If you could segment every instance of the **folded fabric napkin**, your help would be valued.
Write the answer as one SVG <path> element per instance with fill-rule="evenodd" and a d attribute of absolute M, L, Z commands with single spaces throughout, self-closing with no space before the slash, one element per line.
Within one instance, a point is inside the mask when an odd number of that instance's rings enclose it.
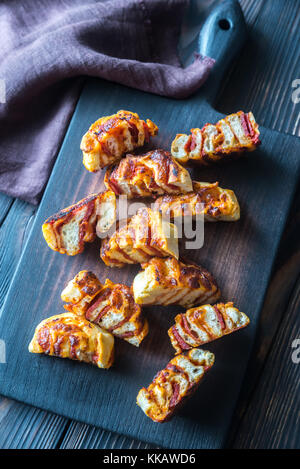
<path fill-rule="evenodd" d="M 104 0 L 100 1 L 90 0 L 6 0 L 0 4 L 0 77 L 2 88 L 6 86 L 6 102 L 0 104 L 0 192 L 37 204 L 47 181 L 80 92 L 84 76 L 99 77 L 153 93 L 176 98 L 183 98 L 191 94 L 204 83 L 215 60 L 206 57 L 196 56 L 195 61 L 185 69 L 181 67 L 177 54 L 177 47 L 181 23 L 188 0 Z"/>

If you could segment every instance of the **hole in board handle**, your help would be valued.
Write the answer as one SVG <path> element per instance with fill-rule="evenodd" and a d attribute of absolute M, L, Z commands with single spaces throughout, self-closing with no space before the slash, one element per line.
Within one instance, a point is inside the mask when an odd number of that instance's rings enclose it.
<path fill-rule="evenodd" d="M 229 30 L 231 26 L 230 22 L 226 19 L 220 19 L 218 25 L 219 23 L 219 27 L 223 30 Z"/>

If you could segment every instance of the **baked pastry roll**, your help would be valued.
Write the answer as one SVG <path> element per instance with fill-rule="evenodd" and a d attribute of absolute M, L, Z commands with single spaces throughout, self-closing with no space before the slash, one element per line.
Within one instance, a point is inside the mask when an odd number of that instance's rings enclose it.
<path fill-rule="evenodd" d="M 203 213 L 205 221 L 237 221 L 240 217 L 240 207 L 235 194 L 232 190 L 224 189 L 219 186 L 218 182 L 212 183 L 199 182 L 193 181 L 193 192 L 181 195 L 167 195 L 160 197 L 156 200 L 153 208 L 161 213 L 165 217 L 169 219 L 177 219 L 189 216 L 195 217 Z"/>
<path fill-rule="evenodd" d="M 68 358 L 93 364 L 101 368 L 108 368 L 113 364 L 114 350 L 114 339 L 112 335 L 106 331 L 102 330 L 99 326 L 92 324 L 84 318 L 69 312 L 61 314 L 44 319 L 37 327 L 32 340 L 29 345 L 29 352 L 34 353 L 41 353 L 62 358 Z"/>
<path fill-rule="evenodd" d="M 131 264 L 147 262 L 152 256 L 161 257 L 165 257 L 172 256 L 178 259 L 178 234 L 176 226 L 163 220 L 160 214 L 148 208 L 140 208 L 137 212 L 124 226 L 120 228 L 109 238 L 104 239 L 102 243 L 100 255 L 105 264 L 111 267 L 123 267 L 126 263 Z"/>
<path fill-rule="evenodd" d="M 61 299 L 68 304 L 63 307 L 73 313 L 81 316 L 107 330 L 117 337 L 121 338 L 138 347 L 148 332 L 148 323 L 142 315 L 140 306 L 135 303 L 132 292 L 132 288 L 122 284 L 115 284 L 108 279 L 102 284 L 98 279 L 94 273 L 84 270 L 78 273 L 67 285 L 61 295 Z"/>
<path fill-rule="evenodd" d="M 113 191 L 107 191 L 100 193 L 91 195 L 53 215 L 45 221 L 42 227 L 43 235 L 49 247 L 55 251 L 72 256 L 81 253 L 84 249 L 85 242 L 90 242 L 94 241 L 97 232 L 99 236 L 106 233 L 116 221 L 116 197 Z"/>
<path fill-rule="evenodd" d="M 150 136 L 155 136 L 158 131 L 158 127 L 150 120 L 145 121 L 139 118 L 138 114 L 128 111 L 120 110 L 115 114 L 101 118 L 92 124 L 86 134 L 83 136 L 80 147 L 83 153 L 83 163 L 88 171 L 95 172 L 104 167 L 112 164 L 116 162 L 125 154 L 149 142 Z"/>
<path fill-rule="evenodd" d="M 197 128 L 191 129 L 191 135 L 181 134 L 177 134 L 171 145 L 171 153 L 179 162 L 184 163 L 192 160 L 204 165 L 226 158 L 231 154 L 237 154 L 246 151 L 254 151 L 260 143 L 258 126 L 252 112 L 246 113 L 239 111 L 239 112 L 229 115 L 215 124 L 205 124 L 202 129 Z"/>
<path fill-rule="evenodd" d="M 130 198 L 141 197 L 150 197 L 155 195 L 184 193 L 192 191 L 192 182 L 188 171 L 184 168 L 173 158 L 169 152 L 158 149 L 139 156 L 128 155 L 122 159 L 116 167 L 107 170 L 104 182 L 107 188 L 113 191 L 118 195 L 125 194 Z"/>
<path fill-rule="evenodd" d="M 137 404 L 143 410 L 146 415 L 156 422 L 164 422 L 170 419 L 177 408 L 182 405 L 187 396 L 196 390 L 205 373 L 211 368 L 214 363 L 214 354 L 210 352 L 199 349 L 193 349 L 188 352 L 177 356 L 172 359 L 164 369 L 157 373 L 151 384 L 146 388 L 142 388 L 139 392 L 137 398 Z"/>
<path fill-rule="evenodd" d="M 250 321 L 246 315 L 233 306 L 232 302 L 225 303 L 219 303 L 213 306 L 209 304 L 190 309 L 186 313 L 175 316 L 175 324 L 170 328 L 168 332 L 171 342 L 177 353 L 181 353 L 184 350 L 188 350 L 193 347 L 197 347 L 231 333 L 248 325 Z"/>
<path fill-rule="evenodd" d="M 184 263 L 171 257 L 165 258 L 160 258 L 154 257 L 148 263 L 142 264 L 143 271 L 137 274 L 133 282 L 133 290 L 135 302 L 144 305 L 150 305 L 154 304 L 161 305 L 166 305 L 177 304 L 185 307 L 189 307 L 209 301 L 214 302 L 220 298 L 220 291 L 215 280 L 211 274 L 202 267 L 192 263 Z"/>

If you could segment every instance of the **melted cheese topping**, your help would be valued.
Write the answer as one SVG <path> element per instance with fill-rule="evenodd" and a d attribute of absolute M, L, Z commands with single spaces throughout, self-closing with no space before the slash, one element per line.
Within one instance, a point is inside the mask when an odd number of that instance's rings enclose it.
<path fill-rule="evenodd" d="M 116 167 L 106 172 L 105 181 L 106 186 L 117 194 L 126 194 L 129 198 L 140 197 L 149 197 L 154 195 L 186 193 L 192 190 L 192 182 L 189 173 L 173 158 L 169 152 L 162 150 L 154 150 L 144 155 L 138 156 L 127 155 Z"/>
<path fill-rule="evenodd" d="M 209 304 L 190 309 L 186 313 L 175 316 L 175 324 L 170 328 L 168 332 L 171 342 L 177 353 L 181 353 L 183 350 L 187 350 L 191 348 L 200 346 L 208 342 L 212 341 L 245 327 L 250 323 L 249 319 L 245 314 L 234 307 L 232 302 L 225 303 L 220 303 L 213 306 Z"/>
<path fill-rule="evenodd" d="M 72 256 L 81 253 L 84 249 L 85 242 L 93 242 L 96 236 L 96 231 L 100 235 L 107 232 L 116 221 L 116 197 L 113 191 L 107 191 L 97 194 L 93 194 L 49 217 L 44 223 L 42 227 L 43 235 L 49 247 L 58 252 Z"/>
<path fill-rule="evenodd" d="M 47 318 L 40 323 L 36 329 L 32 340 L 29 345 L 29 352 L 34 353 L 43 353 L 48 355 L 82 361 L 96 365 L 100 368 L 109 368 L 112 364 L 113 360 L 114 342 L 113 336 L 99 327 L 89 322 L 85 319 L 69 312 Z"/>
<path fill-rule="evenodd" d="M 75 314 L 79 315 L 109 331 L 114 335 L 127 341 L 138 347 L 148 332 L 148 323 L 143 316 L 140 307 L 135 303 L 131 288 L 122 284 L 115 284 L 106 278 L 105 285 L 101 284 L 97 277 L 92 272 L 86 271 L 80 271 L 67 285 L 61 295 L 62 300 L 68 304 L 64 305 L 65 309 Z"/>
<path fill-rule="evenodd" d="M 101 248 L 101 257 L 105 264 L 114 267 L 122 267 L 127 263 L 131 264 L 147 262 L 153 256 L 163 257 L 172 256 L 178 259 L 178 234 L 176 226 L 163 220 L 160 214 L 148 208 L 139 209 L 137 214 L 132 217 L 127 224 L 118 230 L 108 239 L 103 240 Z"/>
<path fill-rule="evenodd" d="M 186 217 L 194 217 L 203 214 L 205 221 L 237 221 L 240 217 L 240 209 L 238 201 L 235 194 L 232 190 L 220 188 L 218 182 L 214 183 L 197 182 L 193 180 L 193 192 L 181 195 L 168 195 L 158 198 L 154 205 L 154 209 L 159 211 L 165 217 L 175 220 L 180 220 Z"/>
<path fill-rule="evenodd" d="M 171 152 L 174 158 L 182 163 L 186 163 L 189 159 L 196 160 L 201 164 L 206 165 L 224 158 L 228 155 L 233 153 L 237 154 L 246 151 L 254 151 L 260 143 L 258 126 L 251 112 L 247 113 L 240 111 L 226 117 L 215 124 L 205 124 L 202 129 L 196 128 L 191 130 L 191 135 L 182 134 L 178 134 L 171 144 Z"/>
<path fill-rule="evenodd" d="M 218 300 L 221 295 L 215 280 L 209 272 L 200 266 L 193 264 L 185 264 L 173 258 L 156 258 L 151 259 L 149 262 L 142 265 L 143 271 L 136 275 L 133 282 L 133 292 L 136 303 L 145 305 L 156 304 L 163 305 L 178 304 L 187 307 L 210 300 L 214 302 Z"/>
<path fill-rule="evenodd" d="M 157 373 L 151 384 L 146 388 L 142 388 L 138 394 L 137 399 L 137 403 L 148 417 L 157 422 L 163 422 L 169 419 L 176 409 L 189 394 L 198 386 L 206 371 L 214 365 L 214 355 L 210 352 L 199 349 L 193 349 L 186 353 L 179 355 L 172 359 L 164 369 Z"/>
<path fill-rule="evenodd" d="M 94 123 L 90 127 L 87 133 L 83 136 L 80 147 L 83 153 L 83 163 L 88 171 L 95 172 L 104 167 L 112 164 L 119 160 L 122 156 L 138 147 L 142 146 L 149 141 L 150 136 L 155 136 L 158 131 L 158 127 L 150 120 L 145 121 L 140 119 L 137 113 L 122 110 L 113 115 L 100 118 Z"/>

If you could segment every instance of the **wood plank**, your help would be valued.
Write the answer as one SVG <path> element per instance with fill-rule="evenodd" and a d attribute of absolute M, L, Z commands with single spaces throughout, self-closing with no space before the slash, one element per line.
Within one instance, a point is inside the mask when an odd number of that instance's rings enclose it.
<path fill-rule="evenodd" d="M 0 448 L 51 448 L 57 445 L 66 425 L 66 419 L 55 415 L 0 396 L 0 424 L 1 428 L 0 437 Z M 3 222 L 0 229 L 0 309 L 4 301 L 8 287 L 11 281 L 28 235 L 37 208 L 20 200 L 15 200 L 1 194 L 0 201 L 0 212 Z"/>
<path fill-rule="evenodd" d="M 234 448 L 266 448 L 271 449 L 286 448 L 300 448 L 300 420 L 299 416 L 300 400 L 300 364 L 292 362 L 292 354 L 295 350 L 292 346 L 293 341 L 300 338 L 299 334 L 300 328 L 300 279 L 299 277 L 282 321 L 279 325 L 276 341 L 261 372 L 262 376 L 255 390 L 254 395 L 245 415 L 234 443 Z M 260 402 L 258 406 L 253 404 Z"/>
<path fill-rule="evenodd" d="M 136 440 L 111 432 L 106 431 L 100 428 L 73 421 L 70 425 L 65 435 L 60 447 L 62 449 L 132 449 L 148 449 L 153 446 L 143 442 Z"/>
<path fill-rule="evenodd" d="M 58 444 L 62 434 L 66 420 L 59 416 L 15 401 L 10 399 L 0 398 L 0 423 L 1 427 L 0 440 L 0 447 L 3 449 L 22 449 L 55 448 Z"/>
<path fill-rule="evenodd" d="M 281 2 L 280 9 L 276 8 L 271 11 L 276 25 L 276 35 L 270 27 L 266 32 L 265 27 L 270 10 L 266 10 L 267 3 L 274 5 L 274 2 L 262 0 L 242 0 L 241 3 L 250 34 L 250 41 L 244 49 L 240 57 L 231 69 L 223 87 L 220 91 L 217 106 L 224 113 L 230 112 L 239 108 L 254 109 L 257 117 L 264 124 L 268 121 L 272 127 L 276 130 L 299 135 L 299 114 L 295 105 L 292 105 L 290 97 L 291 91 L 290 84 L 296 75 L 293 67 L 286 66 L 289 56 L 291 44 L 298 43 L 297 39 L 299 32 L 290 20 L 290 16 L 282 13 L 282 7 L 286 4 L 297 13 L 300 7 L 293 2 Z M 299 190 L 291 211 L 292 215 L 289 219 L 279 250 L 277 259 L 262 313 L 261 322 L 252 358 L 250 362 L 238 407 L 232 423 L 232 430 L 229 435 L 228 444 L 232 446 L 239 425 L 248 403 L 251 398 L 253 405 L 259 408 L 260 403 L 257 399 L 253 400 L 253 390 L 261 378 L 268 380 L 267 374 L 261 375 L 261 369 L 267 357 L 271 346 L 276 349 L 276 333 L 281 320 L 285 312 L 287 302 L 299 271 L 299 222 L 300 192 Z M 281 89 L 281 94 L 278 106 L 274 110 L 274 99 L 269 90 L 276 92 L 274 68 L 274 58 L 277 54 L 280 71 L 277 77 L 284 77 L 285 88 Z M 268 54 L 263 54 L 263 63 L 253 69 L 253 64 L 256 60 L 255 38 L 259 37 L 264 34 L 269 47 Z M 78 423 L 73 423 L 69 430 L 74 432 L 74 438 L 80 439 L 81 429 L 85 428 L 84 438 L 88 438 L 89 431 L 95 436 L 94 428 L 86 429 L 84 424 Z M 266 82 L 265 74 L 269 76 L 268 89 L 262 85 Z M 256 100 L 255 91 L 260 89 L 260 96 Z M 97 437 L 101 439 L 102 432 L 99 428 Z M 274 432 L 278 426 L 274 421 Z M 78 448 L 81 443 L 76 439 Z M 253 57 L 253 62 L 249 61 L 249 57 Z M 242 83 L 246 83 L 247 87 L 242 87 Z M 280 42 L 284 47 L 279 49 Z M 293 55 L 294 63 L 297 56 Z M 285 118 L 289 112 L 290 118 Z M 243 435 L 242 429 L 238 432 Z M 243 429 L 247 434 L 247 429 Z"/>
<path fill-rule="evenodd" d="M 214 117 L 216 117 L 215 115 Z M 47 265 L 47 264 L 46 263 L 46 265 Z"/>
<path fill-rule="evenodd" d="M 264 367 L 269 360 L 272 353 L 277 350 L 279 344 L 280 344 L 278 336 L 282 321 L 286 313 L 287 305 L 292 296 L 293 289 L 295 285 L 295 280 L 299 274 L 300 255 L 299 244 L 300 215 L 299 210 L 300 195 L 299 193 L 293 205 L 295 209 L 297 223 L 289 223 L 283 237 L 272 277 L 267 293 L 261 315 L 261 321 L 258 330 L 256 340 L 237 408 L 232 423 L 230 432 L 228 436 L 228 446 L 234 446 L 236 437 L 241 442 L 239 436 L 242 432 L 241 427 L 243 421 L 252 408 L 260 408 L 261 404 L 255 393 L 255 389 L 263 382 L 269 380 L 269 376 Z M 275 353 L 277 359 L 273 359 L 272 366 L 276 367 L 281 365 L 281 357 Z M 277 432 L 281 424 L 279 420 L 273 427 L 274 436 Z M 261 413 L 260 420 L 263 426 L 265 416 Z M 286 429 L 283 428 L 281 434 L 283 438 L 285 437 Z M 268 397 L 271 403 L 273 396 L 271 391 Z M 294 411 L 292 407 L 289 411 L 292 415 Z M 286 373 L 289 374 L 288 363 Z M 292 323 L 286 327 L 293 327 Z M 281 399 L 286 399 L 283 395 Z"/>
<path fill-rule="evenodd" d="M 252 3 L 252 9 L 256 12 L 249 23 L 246 15 L 249 26 L 249 37 L 243 49 L 239 59 L 228 75 L 223 87 L 220 91 L 220 98 L 217 103 L 217 108 L 224 113 L 229 113 L 239 109 L 247 110 L 251 109 L 259 122 L 268 128 L 286 132 L 295 135 L 300 135 L 300 124 L 298 107 L 292 100 L 292 81 L 297 78 L 300 60 L 298 52 L 298 46 L 300 38 L 300 9 L 298 0 L 290 0 L 283 2 L 279 0 Z M 259 3 L 260 7 L 256 8 L 253 4 Z"/>
<path fill-rule="evenodd" d="M 87 425 L 80 422 L 73 422 L 70 426 L 67 434 L 62 444 L 63 448 L 66 443 L 68 448 L 71 448 L 71 442 L 76 442 L 76 448 L 83 448 L 87 447 L 86 442 L 92 439 L 95 445 L 90 447 L 102 448 L 105 443 L 106 445 L 106 436 L 104 436 L 105 432 L 104 433 L 102 429 L 98 429 Z M 262 7 L 264 0 L 244 0 L 240 1 L 245 17 L 248 26 L 252 27 L 253 23 L 258 15 Z M 223 92 L 221 88 L 220 93 Z M 222 96 L 220 100 L 222 103 Z M 82 440 L 82 446 L 80 445 Z"/>
<path fill-rule="evenodd" d="M 263 2 L 252 1 L 248 2 L 242 2 L 244 6 L 245 3 L 245 8 L 249 6 L 250 5 L 249 15 L 247 15 L 248 23 L 250 16 L 250 12 L 252 15 L 255 10 L 256 5 Z M 281 126 L 283 131 L 287 129 L 284 128 L 286 121 L 282 120 L 277 122 L 278 127 L 277 127 L 279 130 Z M 261 112 L 267 112 L 268 108 L 268 102 L 264 103 L 264 106 L 261 106 Z M 290 273 L 291 271 L 291 266 L 287 266 L 285 270 L 289 270 Z M 285 101 L 284 99 L 282 104 L 281 102 L 281 107 L 285 107 Z M 290 128 L 286 131 L 290 131 L 291 125 L 291 120 L 289 123 Z M 95 429 L 91 428 L 91 432 Z M 77 424 L 78 426 L 83 425 L 81 424 Z M 292 37 L 292 34 L 290 34 L 290 37 Z M 279 279 L 279 285 L 280 283 L 280 277 Z M 294 112 L 292 115 L 296 114 Z M 276 36 L 277 38 L 277 35 L 273 35 Z M 235 88 L 235 87 L 236 86 L 232 87 Z M 238 98 L 237 101 L 238 103 Z"/>
<path fill-rule="evenodd" d="M 0 288 L 0 308 L 1 308 L 14 273 L 21 255 L 25 240 L 30 228 L 31 220 L 33 219 L 36 209 L 35 207 L 20 200 L 16 200 L 12 203 L 10 202 L 6 206 L 4 219 L 0 231 L 0 264 L 1 268 L 0 277 L 1 281 Z"/>
<path fill-rule="evenodd" d="M 121 88 L 109 83 L 100 83 L 95 79 L 82 96 L 74 118 L 33 226 L 33 230 L 13 285 L 14 295 L 10 295 L 4 312 L 6 328 L 1 327 L 1 333 L 8 343 L 8 363 L 1 377 L 1 389 L 5 394 L 62 414 L 160 445 L 177 447 L 190 446 L 217 447 L 222 444 L 239 388 L 241 376 L 245 368 L 258 317 L 262 297 L 269 274 L 272 260 L 284 221 L 282 214 L 286 212 L 290 199 L 290 193 L 280 194 L 282 183 L 291 190 L 296 177 L 298 162 L 294 156 L 299 144 L 297 139 L 262 129 L 262 144 L 259 150 L 231 165 L 217 166 L 202 170 L 192 169 L 192 176 L 196 179 L 220 180 L 224 186 L 236 190 L 241 203 L 243 216 L 237 224 L 210 224 L 206 229 L 205 249 L 191 253 L 194 259 L 210 269 L 219 281 L 225 299 L 234 299 L 243 310 L 251 312 L 252 325 L 229 339 L 210 344 L 209 349 L 216 351 L 217 359 L 215 370 L 197 392 L 197 396 L 167 427 L 153 426 L 136 406 L 135 395 L 141 386 L 150 382 L 155 373 L 166 364 L 172 355 L 165 333 L 173 321 L 174 309 L 152 308 L 148 315 L 152 332 L 139 350 L 131 351 L 128 344 L 118 342 L 116 366 L 105 373 L 93 368 L 68 361 L 32 356 L 24 352 L 36 325 L 51 309 L 51 314 L 61 311 L 60 291 L 65 282 L 81 269 L 86 267 L 93 270 L 103 278 L 130 283 L 138 268 L 108 269 L 98 259 L 98 244 L 87 246 L 84 255 L 68 258 L 48 249 L 41 235 L 40 228 L 43 221 L 56 208 L 64 206 L 100 186 L 99 176 L 82 171 L 81 156 L 76 143 L 87 126 L 87 119 L 94 120 L 100 107 L 107 115 L 118 105 L 124 108 L 128 100 L 142 116 L 151 108 L 151 116 L 161 124 L 161 132 L 157 145 L 168 146 L 170 137 L 175 134 L 180 124 L 188 128 L 192 127 L 194 114 L 201 104 L 196 99 L 178 102 Z M 200 401 L 210 395 L 211 403 L 219 400 L 215 394 L 221 386 L 226 405 L 201 407 Z M 20 317 L 25 309 L 30 327 L 21 331 L 12 317 Z M 73 172 L 71 181 L 65 178 L 71 152 Z M 19 292 L 15 287 L 21 281 L 29 283 L 26 291 Z M 193 419 L 197 406 L 202 419 Z M 39 295 L 33 282 L 38 283 L 43 295 Z M 211 112 L 209 120 L 215 120 L 214 111 L 206 111 Z M 263 174 L 271 167 L 267 181 Z M 12 352 L 12 336 L 17 345 Z M 292 147 L 293 151 L 287 159 L 286 152 Z M 58 194 L 58 187 L 63 187 L 64 191 Z M 73 189 L 73 199 L 68 198 Z M 252 281 L 254 275 L 257 284 Z"/>
<path fill-rule="evenodd" d="M 296 75 L 295 67 L 299 66 L 299 56 L 293 53 L 293 45 L 299 43 L 299 3 L 292 1 L 288 2 L 273 2 L 272 18 L 269 22 L 270 8 L 265 1 L 250 31 L 250 42 L 245 47 L 238 63 L 234 68 L 224 87 L 223 95 L 220 100 L 220 109 L 229 111 L 231 106 L 239 106 L 248 109 L 254 109 L 256 117 L 276 130 L 299 135 L 299 113 L 296 106 L 291 99 L 291 84 Z M 285 314 L 288 301 L 296 279 L 300 272 L 299 263 L 300 242 L 298 234 L 300 227 L 300 190 L 298 190 L 291 211 L 278 253 L 271 280 L 262 312 L 260 325 L 255 345 L 238 406 L 231 427 L 231 431 L 228 437 L 228 445 L 234 445 L 235 436 L 241 434 L 240 424 L 246 416 L 249 409 L 260 407 L 260 403 L 253 392 L 262 380 L 268 380 L 268 375 L 262 374 L 262 368 L 271 353 L 278 346 L 278 338 L 279 326 Z M 255 43 L 264 34 L 270 51 L 257 61 L 250 60 L 255 56 Z M 282 427 L 282 423 L 279 418 L 278 423 L 274 422 L 273 433 L 278 435 L 278 427 L 283 439 L 290 428 Z M 283 86 L 278 86 L 278 77 L 280 77 Z M 261 414 L 260 418 L 263 425 L 265 415 Z M 241 82 L 246 82 L 247 87 L 242 87 Z M 252 63 L 258 64 L 251 71 Z M 276 30 L 276 34 L 272 34 L 272 27 Z M 272 393 L 268 397 L 272 403 Z M 289 21 L 292 13 L 293 21 Z M 289 419 L 284 422 L 288 426 Z M 290 67 L 290 60 L 294 61 Z"/>
<path fill-rule="evenodd" d="M 9 210 L 13 203 L 14 199 L 2 193 L 0 193 L 0 228 Z"/>

